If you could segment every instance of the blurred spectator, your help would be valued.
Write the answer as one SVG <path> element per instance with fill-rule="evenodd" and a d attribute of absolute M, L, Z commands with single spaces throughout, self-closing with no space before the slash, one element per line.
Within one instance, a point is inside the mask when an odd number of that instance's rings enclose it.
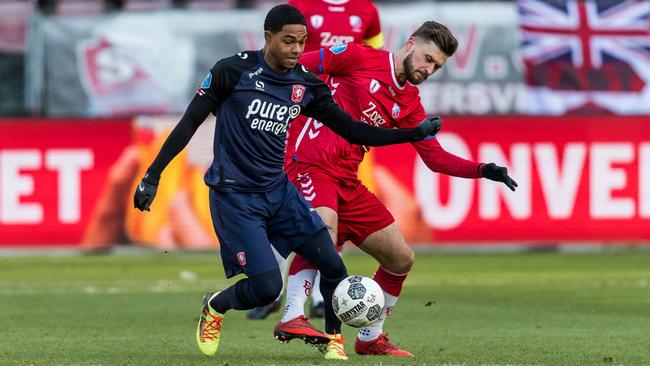
<path fill-rule="evenodd" d="M 0 115 L 14 115 L 24 113 L 24 84 L 26 41 L 28 19 L 34 9 L 34 5 L 31 1 L 0 1 L 0 81 Z"/>
<path fill-rule="evenodd" d="M 176 3 L 181 3 L 184 8 L 191 10 L 222 10 L 235 9 L 238 5 L 238 0 L 223 0 L 218 2 L 207 0 L 184 0 L 182 1 L 176 1 Z"/>
<path fill-rule="evenodd" d="M 107 8 L 107 3 L 100 1 L 71 0 L 59 0 L 55 2 L 54 14 L 61 16 L 99 15 L 105 12 Z"/>
<path fill-rule="evenodd" d="M 121 0 L 122 6 L 123 11 L 152 11 L 169 9 L 171 6 L 171 2 L 168 0 Z"/>
<path fill-rule="evenodd" d="M 33 3 L 24 1 L 6 1 L 0 3 L 0 52 L 13 53 L 25 53 L 26 43 L 26 30 L 28 18 L 34 9 Z"/>

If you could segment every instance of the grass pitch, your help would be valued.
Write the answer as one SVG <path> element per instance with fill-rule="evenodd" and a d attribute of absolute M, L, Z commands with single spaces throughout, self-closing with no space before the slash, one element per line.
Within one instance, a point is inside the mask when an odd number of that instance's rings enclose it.
<path fill-rule="evenodd" d="M 396 309 L 384 328 L 395 342 L 416 355 L 416 359 L 358 356 L 352 351 L 356 329 L 343 327 L 351 365 L 650 365 L 650 254 L 430 254 L 420 253 Z M 242 312 L 229 312 L 224 321 L 220 351 L 214 359 L 202 356 L 193 342 L 202 293 L 227 286 L 217 253 L 189 254 L 160 254 L 129 256 L 0 257 L 0 365 L 328 365 L 342 362 L 325 362 L 316 350 L 297 341 L 283 345 L 273 340 L 272 329 L 279 317 L 277 313 L 262 321 L 247 321 Z M 371 275 L 377 265 L 362 253 L 350 253 L 344 257 L 351 274 Z"/>

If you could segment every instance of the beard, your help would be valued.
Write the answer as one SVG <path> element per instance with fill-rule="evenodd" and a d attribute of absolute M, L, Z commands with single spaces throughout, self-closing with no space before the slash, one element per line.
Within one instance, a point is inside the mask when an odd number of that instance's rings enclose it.
<path fill-rule="evenodd" d="M 416 72 L 413 65 L 413 51 L 404 59 L 403 63 L 404 67 L 404 71 L 407 81 L 414 85 L 417 85 L 423 82 L 426 78 L 423 80 L 418 80 L 417 77 Z"/>

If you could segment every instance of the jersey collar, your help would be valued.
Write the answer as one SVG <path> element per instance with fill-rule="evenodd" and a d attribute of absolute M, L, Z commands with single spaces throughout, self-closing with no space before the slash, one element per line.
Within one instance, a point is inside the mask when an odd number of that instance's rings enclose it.
<path fill-rule="evenodd" d="M 321 0 L 324 2 L 331 5 L 341 5 L 345 4 L 349 2 L 349 0 Z"/>
<path fill-rule="evenodd" d="M 266 61 L 264 57 L 264 54 L 263 49 L 261 49 L 257 51 L 258 55 L 258 57 L 263 68 L 269 72 L 282 77 L 288 77 L 293 75 L 294 73 L 295 67 L 284 73 L 279 73 L 274 70 Z M 297 63 L 296 67 L 301 64 Z"/>
<path fill-rule="evenodd" d="M 391 75 L 394 85 L 398 90 L 402 91 L 406 88 L 406 83 L 403 85 L 400 84 L 397 78 L 395 71 L 394 57 L 393 53 L 388 52 L 388 54 L 390 65 L 390 70 Z"/>

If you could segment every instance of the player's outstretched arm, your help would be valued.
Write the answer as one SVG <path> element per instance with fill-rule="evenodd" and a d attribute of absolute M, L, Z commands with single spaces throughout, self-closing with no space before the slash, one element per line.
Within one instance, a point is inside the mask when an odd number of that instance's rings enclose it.
<path fill-rule="evenodd" d="M 411 129 L 390 129 L 377 127 L 355 120 L 339 107 L 332 99 L 330 94 L 329 98 L 320 98 L 319 101 L 312 102 L 313 106 L 302 113 L 308 116 L 314 118 L 320 121 L 352 144 L 371 146 L 382 146 L 400 143 L 418 141 L 430 136 L 434 136 L 440 130 L 440 120 L 436 117 L 430 117 L 423 120 L 421 124 L 415 128 Z"/>
<path fill-rule="evenodd" d="M 484 178 L 505 183 L 513 192 L 518 185 L 507 173 L 507 169 L 492 163 L 485 164 L 462 158 L 447 151 L 442 147 L 437 139 L 433 138 L 420 141 L 412 143 L 421 158 L 428 168 L 435 172 L 457 177 L 470 178 Z M 442 122 L 439 117 L 432 117 L 437 119 L 440 125 Z M 424 114 L 423 109 L 420 113 Z"/>
<path fill-rule="evenodd" d="M 190 103 L 183 116 L 167 138 L 156 158 L 149 168 L 136 189 L 134 195 L 134 207 L 142 211 L 149 211 L 156 194 L 160 176 L 169 163 L 188 143 L 198 128 L 211 112 L 213 107 L 208 103 L 203 100 L 197 95 Z"/>
<path fill-rule="evenodd" d="M 485 164 L 462 158 L 447 151 L 441 146 L 437 139 L 427 139 L 427 140 L 416 142 L 413 145 L 421 158 L 428 168 L 435 172 L 457 177 L 470 178 L 485 178 L 496 181 L 502 182 L 514 191 L 517 184 L 507 173 L 507 168 L 499 166 L 493 163 Z"/>

